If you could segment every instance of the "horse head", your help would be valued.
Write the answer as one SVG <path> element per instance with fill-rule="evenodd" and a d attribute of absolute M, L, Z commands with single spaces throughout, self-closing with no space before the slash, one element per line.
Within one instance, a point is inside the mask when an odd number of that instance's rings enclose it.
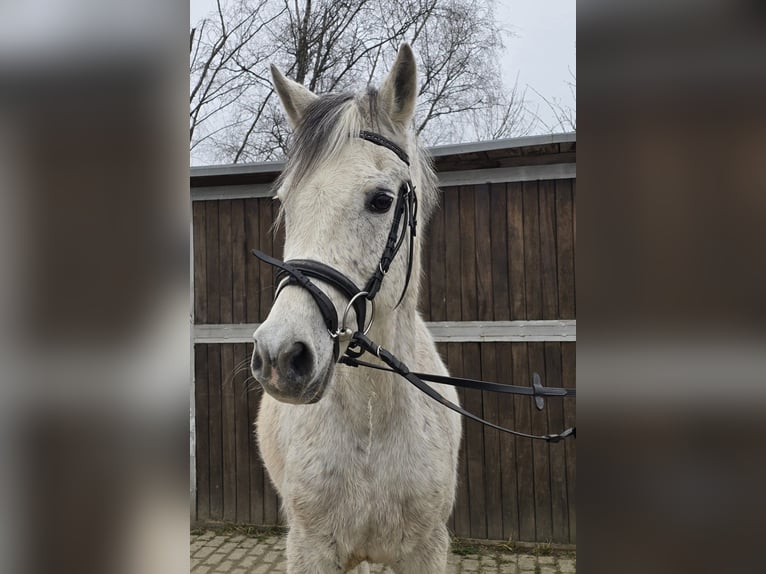
<path fill-rule="evenodd" d="M 314 261 L 338 271 L 362 290 L 376 272 L 386 276 L 375 296 L 377 330 L 385 327 L 388 317 L 397 312 L 416 313 L 419 249 L 411 250 L 415 268 L 412 284 L 397 308 L 409 276 L 408 266 L 414 264 L 405 256 L 394 257 L 385 269 L 381 268 L 381 255 L 386 249 L 392 229 L 400 225 L 395 216 L 400 189 L 414 182 L 422 220 L 427 218 L 435 202 L 436 188 L 427 156 L 419 150 L 412 126 L 418 88 L 415 60 L 410 46 L 403 44 L 391 69 L 378 91 L 372 87 L 359 94 L 350 93 L 318 95 L 284 76 L 275 66 L 271 68 L 273 83 L 294 133 L 288 161 L 278 183 L 277 196 L 282 206 L 280 217 L 285 228 L 284 259 Z M 253 375 L 270 395 L 284 402 L 303 404 L 319 401 L 331 382 L 340 347 L 348 344 L 341 331 L 329 333 L 325 313 L 320 309 L 316 297 L 284 278 L 278 287 L 278 296 L 265 322 L 254 333 L 255 344 L 251 364 Z M 335 309 L 335 314 L 356 326 L 358 306 L 349 305 L 349 295 L 334 283 L 313 279 Z M 401 235 L 406 251 L 414 237 Z M 414 221 L 414 210 L 410 207 L 408 212 Z"/>

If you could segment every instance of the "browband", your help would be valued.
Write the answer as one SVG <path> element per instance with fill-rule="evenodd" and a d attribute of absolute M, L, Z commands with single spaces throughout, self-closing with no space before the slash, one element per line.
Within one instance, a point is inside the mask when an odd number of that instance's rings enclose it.
<path fill-rule="evenodd" d="M 403 149 L 393 142 L 386 138 L 376 133 L 363 130 L 359 131 L 359 137 L 380 146 L 388 149 L 394 153 L 408 166 L 410 165 L 408 154 Z"/>

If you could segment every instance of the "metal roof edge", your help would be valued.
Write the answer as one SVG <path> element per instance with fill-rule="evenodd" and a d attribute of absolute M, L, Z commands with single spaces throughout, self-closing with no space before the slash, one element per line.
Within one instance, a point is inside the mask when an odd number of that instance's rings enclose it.
<path fill-rule="evenodd" d="M 480 152 L 502 149 L 516 148 L 550 144 L 576 142 L 576 132 L 560 133 L 518 137 L 484 141 L 453 144 L 434 146 L 427 149 L 432 157 L 440 157 L 467 153 Z"/>
<path fill-rule="evenodd" d="M 576 132 L 562 133 L 528 136 L 476 142 L 443 145 L 427 148 L 432 158 L 439 158 L 447 156 L 503 149 L 516 148 L 559 143 L 576 142 Z M 197 166 L 190 167 L 190 178 L 197 178 L 221 176 L 243 175 L 258 173 L 280 173 L 286 163 L 282 161 L 267 162 Z"/>

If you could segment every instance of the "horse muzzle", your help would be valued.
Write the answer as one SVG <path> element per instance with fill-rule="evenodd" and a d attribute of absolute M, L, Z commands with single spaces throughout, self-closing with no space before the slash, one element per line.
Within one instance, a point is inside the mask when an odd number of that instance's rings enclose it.
<path fill-rule="evenodd" d="M 291 339 L 280 339 L 273 336 L 261 327 L 255 333 L 255 343 L 251 363 L 252 374 L 266 392 L 279 401 L 294 404 L 308 404 L 317 402 L 322 396 L 327 385 L 328 378 L 325 373 L 320 373 L 317 367 L 317 353 L 310 343 Z"/>

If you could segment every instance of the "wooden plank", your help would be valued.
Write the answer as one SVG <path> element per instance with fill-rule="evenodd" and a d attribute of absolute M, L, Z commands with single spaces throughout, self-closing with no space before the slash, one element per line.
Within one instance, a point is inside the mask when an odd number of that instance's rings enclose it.
<path fill-rule="evenodd" d="M 499 441 L 501 486 L 502 494 L 501 510 L 502 514 L 503 533 L 502 540 L 519 540 L 519 523 L 518 500 L 515 447 L 515 439 L 507 433 L 501 433 Z M 512 343 L 499 343 L 497 347 L 498 382 L 513 384 Z M 503 394 L 498 397 L 498 421 L 500 425 L 511 429 L 515 428 L 513 395 Z"/>
<path fill-rule="evenodd" d="M 221 376 L 220 345 L 209 345 L 207 349 L 208 353 L 208 372 L 209 390 L 208 394 L 209 414 L 210 490 L 210 519 L 221 520 L 223 512 L 223 491 L 221 399 Z M 220 323 L 220 286 L 218 202 L 206 202 L 206 260 L 208 320 L 214 323 Z"/>
<path fill-rule="evenodd" d="M 555 187 L 556 202 L 557 258 L 558 293 L 559 317 L 563 319 L 575 319 L 574 251 L 573 222 L 572 183 L 569 179 L 556 182 Z"/>
<path fill-rule="evenodd" d="M 564 441 L 549 445 L 550 458 L 551 503 L 552 511 L 552 541 L 559 543 L 569 543 L 568 509 L 567 502 L 566 471 L 565 446 Z M 562 376 L 561 343 L 555 342 L 544 343 L 546 379 L 545 385 L 559 387 L 563 385 Z M 546 400 L 545 410 L 548 417 L 548 428 L 555 433 L 564 429 L 563 403 L 573 399 L 557 399 L 553 398 Z"/>
<path fill-rule="evenodd" d="M 569 439 L 564 441 L 565 449 L 569 532 L 569 543 L 576 544 L 576 441 Z M 572 343 L 564 343 L 561 348 L 562 354 L 562 367 L 563 387 L 568 388 L 576 388 L 576 345 Z M 576 400 L 569 399 L 564 401 L 564 426 L 568 428 L 576 425 Z"/>
<path fill-rule="evenodd" d="M 222 445 L 223 499 L 223 519 L 228 522 L 236 521 L 236 442 L 235 409 L 233 387 L 234 358 L 232 345 L 221 345 L 221 416 L 222 430 L 221 441 Z M 232 245 L 231 200 L 219 201 L 219 259 L 220 281 L 220 316 L 223 323 L 232 323 Z"/>
<path fill-rule="evenodd" d="M 574 251 L 573 255 L 574 259 L 574 277 L 575 295 L 574 299 L 575 307 L 575 313 L 576 311 L 576 225 L 577 221 L 576 210 L 576 180 L 572 180 L 572 222 L 573 244 Z"/>
<path fill-rule="evenodd" d="M 208 363 L 207 358 L 208 354 L 207 345 L 194 345 L 195 391 L 195 419 L 196 451 L 195 456 L 196 464 L 197 520 L 205 521 L 210 519 L 210 469 L 208 396 L 209 391 Z"/>
<path fill-rule="evenodd" d="M 460 271 L 459 275 L 460 289 L 461 314 L 459 320 L 476 320 L 477 310 L 476 253 L 475 204 L 475 193 L 473 187 L 460 187 L 459 192 L 459 239 Z"/>
<path fill-rule="evenodd" d="M 264 466 L 260 457 L 255 430 L 255 424 L 263 390 L 260 384 L 250 378 L 247 387 L 248 417 L 248 424 L 250 436 L 248 443 L 250 492 L 250 520 L 253 525 L 264 525 L 264 480 L 268 480 Z"/>
<path fill-rule="evenodd" d="M 556 239 L 557 232 L 556 221 L 555 183 L 551 181 L 541 181 L 539 185 L 539 229 L 540 243 L 542 319 L 555 319 L 560 317 L 558 310 L 558 293 Z"/>
<path fill-rule="evenodd" d="M 535 519 L 535 540 L 542 541 L 551 540 L 553 534 L 550 475 L 550 460 L 549 445 L 542 441 L 533 441 L 533 464 Z M 543 381 L 546 381 L 545 359 L 543 343 L 529 343 L 528 347 L 530 376 L 537 371 Z M 541 412 L 531 406 L 532 434 L 539 435 L 549 433 L 546 411 Z M 529 397 L 525 397 L 532 406 L 533 402 Z"/>
<path fill-rule="evenodd" d="M 505 342 L 576 341 L 576 320 L 538 320 L 534 321 L 453 321 L 427 322 L 426 326 L 435 342 Z M 219 343 L 252 343 L 252 333 L 259 327 L 260 323 L 245 323 L 241 324 L 218 324 L 194 325 L 193 336 L 195 342 L 208 344 Z"/>
<path fill-rule="evenodd" d="M 510 320 L 509 276 L 507 239 L 508 233 L 507 208 L 507 193 L 505 184 L 492 184 L 490 191 L 490 240 L 492 275 L 492 291 L 493 317 L 494 321 L 505 320 Z"/>
<path fill-rule="evenodd" d="M 246 261 L 248 257 L 245 224 L 245 209 L 244 200 L 232 200 L 231 205 L 232 251 L 232 323 L 247 323 L 246 306 Z"/>
<path fill-rule="evenodd" d="M 205 238 L 206 248 L 206 270 L 207 310 L 207 321 L 211 323 L 220 323 L 220 281 L 219 258 L 219 237 L 218 202 L 206 202 L 206 219 L 205 228 L 206 234 Z"/>
<path fill-rule="evenodd" d="M 514 437 L 515 444 L 517 475 L 519 525 L 519 541 L 535 541 L 535 515 L 533 461 L 531 439 Z M 517 343 L 512 345 L 513 373 L 513 384 L 520 385 L 530 384 L 527 350 L 528 343 Z M 530 398 L 525 396 L 514 396 L 514 407 L 515 423 L 512 429 L 527 433 L 531 431 L 530 414 Z"/>
<path fill-rule="evenodd" d="M 235 373 L 234 386 L 236 431 L 235 432 L 236 454 L 236 522 L 240 524 L 251 524 L 250 507 L 249 443 L 252 439 L 249 423 L 248 410 L 248 401 L 246 381 L 250 375 L 248 345 L 242 343 L 234 345 Z"/>
<path fill-rule="evenodd" d="M 272 199 L 260 199 L 259 211 L 260 215 L 259 224 L 259 240 L 260 250 L 269 255 L 279 255 L 274 254 L 274 248 L 273 235 L 271 231 L 272 219 Z M 260 308 L 260 321 L 263 322 L 267 317 L 271 307 L 273 295 L 273 267 L 259 260 L 259 286 Z"/>
<path fill-rule="evenodd" d="M 193 262 L 194 292 L 193 296 L 194 300 L 194 323 L 207 323 L 207 272 L 206 260 L 207 256 L 206 251 L 206 208 L 205 203 L 193 203 Z"/>
<path fill-rule="evenodd" d="M 430 294 L 429 299 L 430 307 L 427 321 L 442 321 L 446 319 L 446 307 L 447 287 L 445 237 L 445 208 L 437 207 L 432 219 L 430 230 L 428 269 Z"/>
<path fill-rule="evenodd" d="M 510 310 L 510 318 L 516 320 L 526 319 L 525 278 L 524 249 L 523 191 L 521 184 L 507 184 L 507 193 L 508 257 L 508 269 L 510 280 L 509 286 Z"/>
<path fill-rule="evenodd" d="M 539 197 L 537 183 L 523 183 L 524 250 L 525 284 L 526 319 L 542 319 L 542 292 L 539 223 Z"/>
<path fill-rule="evenodd" d="M 260 318 L 260 302 L 259 261 L 249 251 L 254 248 L 260 248 L 259 200 L 249 198 L 245 203 L 245 239 L 248 252 L 245 263 L 245 281 L 246 295 L 245 300 L 246 310 L 246 322 L 251 323 L 257 323 Z"/>
<path fill-rule="evenodd" d="M 231 209 L 231 201 L 221 201 L 219 204 L 219 242 L 218 246 L 219 252 L 219 281 L 220 319 L 222 323 L 228 324 L 232 323 L 232 240 Z"/>
<path fill-rule="evenodd" d="M 483 186 L 476 189 L 476 214 L 475 212 L 477 307 L 478 320 L 490 321 L 494 318 L 493 283 L 491 196 L 489 186 Z M 483 465 L 485 496 L 486 534 L 488 538 L 497 540 L 502 538 L 502 498 L 500 468 L 499 431 L 483 426 Z M 481 376 L 484 380 L 497 381 L 496 343 L 482 343 L 480 347 Z M 498 423 L 498 398 L 496 393 L 481 392 L 483 418 L 491 422 Z"/>
<path fill-rule="evenodd" d="M 470 187 L 461 187 L 459 191 L 460 214 L 461 314 L 463 320 L 476 319 L 477 309 L 475 198 L 475 190 Z M 486 538 L 486 508 L 484 474 L 484 455 L 483 426 L 473 421 L 466 421 L 466 457 L 468 465 L 468 479 L 470 524 L 471 538 Z M 481 378 L 480 352 L 478 343 L 463 343 L 463 371 L 465 376 L 471 378 Z M 482 417 L 482 399 L 480 391 L 465 390 L 465 409 Z"/>
<path fill-rule="evenodd" d="M 572 187 L 572 200 L 573 220 L 572 218 L 573 226 L 573 239 L 575 247 L 576 252 L 576 225 L 577 221 L 576 212 L 576 179 L 571 179 Z"/>
<path fill-rule="evenodd" d="M 511 315 L 508 245 L 508 192 L 506 184 L 492 184 L 490 191 L 491 214 L 490 219 L 493 307 L 493 317 L 495 321 L 508 321 Z M 501 536 L 495 536 L 495 527 L 488 515 L 488 532 L 495 539 L 518 540 L 518 511 L 514 443 L 513 438 L 505 433 L 499 433 L 497 440 L 498 472 L 500 487 L 500 502 L 499 507 L 502 531 Z M 496 378 L 491 380 L 508 383 L 511 379 L 512 369 L 511 346 L 508 342 L 494 345 L 496 352 Z M 507 428 L 514 428 L 513 411 L 513 397 L 509 395 L 500 395 L 495 397 L 498 424 Z M 491 435 L 487 435 L 485 429 L 485 444 L 490 451 L 493 447 Z M 490 478 L 492 474 L 491 468 L 488 477 L 488 491 L 493 492 L 495 487 Z M 485 412 L 493 406 L 485 403 Z M 492 503 L 488 502 L 488 508 L 492 508 Z"/>
<path fill-rule="evenodd" d="M 237 479 L 236 464 L 236 411 L 234 385 L 234 370 L 235 366 L 234 357 L 234 345 L 221 345 L 221 376 L 222 384 L 221 388 L 222 428 L 222 454 L 223 476 L 223 517 L 225 521 L 233 523 L 236 519 L 236 509 L 237 505 L 236 496 Z"/>
<path fill-rule="evenodd" d="M 470 499 L 468 487 L 468 470 L 465 432 L 466 424 L 463 418 L 463 434 L 458 463 L 458 479 L 456 501 L 453 513 L 454 521 L 454 532 L 457 537 L 471 537 L 470 512 Z M 448 371 L 455 376 L 463 376 L 463 358 L 462 353 L 464 344 L 451 342 L 448 346 Z M 464 389 L 458 389 L 458 394 L 461 405 L 465 405 L 465 393 Z"/>
<path fill-rule="evenodd" d="M 503 540 L 502 501 L 502 484 L 500 442 L 499 431 L 485 426 L 483 430 L 484 434 L 484 460 L 487 538 L 494 540 Z M 497 343 L 481 343 L 481 375 L 483 380 L 492 381 L 498 381 L 497 362 Z M 482 409 L 485 420 L 497 424 L 499 423 L 498 402 L 498 393 L 482 392 Z"/>
<path fill-rule="evenodd" d="M 460 260 L 460 214 L 459 191 L 455 190 L 444 190 L 445 230 L 445 277 L 450 279 L 446 282 L 446 299 L 445 304 L 446 320 L 461 321 L 461 284 L 459 280 L 461 275 Z M 461 356 L 461 370 L 462 368 L 462 354 Z"/>
<path fill-rule="evenodd" d="M 215 520 L 223 520 L 223 464 L 221 382 L 221 345 L 208 345 L 209 400 L 209 441 L 210 463 L 210 519 Z"/>
<path fill-rule="evenodd" d="M 474 272 L 476 280 L 477 319 L 481 321 L 493 321 L 493 276 L 491 230 L 490 199 L 489 185 L 476 186 L 474 193 L 475 199 L 475 221 L 474 234 L 475 238 L 474 255 Z"/>

